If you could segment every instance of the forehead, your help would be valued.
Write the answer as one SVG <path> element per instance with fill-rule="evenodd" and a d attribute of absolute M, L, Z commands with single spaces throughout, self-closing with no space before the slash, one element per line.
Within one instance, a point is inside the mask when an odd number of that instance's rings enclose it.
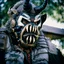
<path fill-rule="evenodd" d="M 30 18 L 36 19 L 40 18 L 40 14 L 37 15 L 33 14 L 22 13 L 20 16 L 27 17 L 25 18 L 32 19 Z"/>

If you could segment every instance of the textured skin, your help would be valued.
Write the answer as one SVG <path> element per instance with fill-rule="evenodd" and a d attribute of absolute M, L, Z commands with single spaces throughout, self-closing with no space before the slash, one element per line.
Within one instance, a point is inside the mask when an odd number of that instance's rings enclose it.
<path fill-rule="evenodd" d="M 55 46 L 49 42 L 48 44 L 48 41 L 45 37 L 42 31 L 41 34 L 37 42 L 37 44 L 38 44 L 36 48 L 33 48 L 30 54 L 31 54 L 31 58 L 32 62 L 31 60 L 32 63 L 30 64 L 64 64 L 64 58 L 59 50 L 55 48 Z M 27 55 L 25 51 L 23 51 L 17 47 L 15 47 L 12 43 L 11 45 L 11 40 L 9 36 L 7 36 L 7 42 L 5 54 L 5 59 L 3 56 L 1 55 L 3 55 L 4 51 L 2 52 L 0 49 L 0 61 L 1 59 L 0 64 L 28 64 L 29 64 L 27 60 Z M 1 53 L 2 53 L 3 54 L 1 54 Z M 2 56 L 2 59 L 1 57 Z M 6 62 L 7 63 L 5 63 L 5 62 Z"/>
<path fill-rule="evenodd" d="M 10 51 L 12 52 L 8 52 L 6 55 L 6 64 L 24 64 L 23 59 L 24 61 L 24 56 L 22 52 L 21 53 L 14 51 Z"/>
<path fill-rule="evenodd" d="M 44 34 L 42 33 L 39 38 L 38 43 L 37 41 L 37 46 L 32 52 L 32 63 L 35 64 L 48 64 L 48 46 L 45 39 Z"/>
<path fill-rule="evenodd" d="M 16 50 L 12 44 L 10 44 L 10 40 L 8 36 L 8 38 L 7 42 L 8 40 L 7 45 L 5 57 L 6 64 L 24 64 L 23 59 L 24 61 L 24 56 L 22 51 L 19 52 L 17 51 Z"/>
<path fill-rule="evenodd" d="M 45 63 L 43 64 L 48 64 L 48 46 L 45 39 L 44 34 L 41 34 L 38 40 L 37 44 L 38 44 L 36 48 L 32 49 L 31 54 L 30 52 L 31 56 L 31 58 L 32 62 L 31 60 L 32 64 L 40 64 Z M 18 49 L 18 50 L 14 48 L 14 46 L 13 44 L 11 48 L 10 41 L 8 39 L 7 49 L 5 57 L 6 59 L 6 64 L 24 64 L 24 58 L 27 54 L 23 51 Z M 26 59 L 27 61 L 27 56 Z"/>

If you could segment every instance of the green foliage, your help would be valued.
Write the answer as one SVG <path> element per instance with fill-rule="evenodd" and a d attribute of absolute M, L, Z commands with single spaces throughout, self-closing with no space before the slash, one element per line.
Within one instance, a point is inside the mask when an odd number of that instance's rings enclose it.
<path fill-rule="evenodd" d="M 63 4 L 64 6 L 64 0 L 48 0 L 48 4 L 44 11 L 41 12 L 43 13 L 47 13 L 48 14 L 59 21 L 60 22 L 64 22 L 64 9 Z M 9 18 L 9 16 L 7 14 L 8 9 L 12 7 L 17 1 L 20 1 L 18 0 L 2 0 L 2 2 L 0 2 L 0 25 L 3 24 L 4 25 L 7 21 Z M 44 0 L 32 0 L 33 3 L 37 5 L 41 5 L 42 4 Z M 5 1 L 7 2 L 4 2 Z M 2 6 L 2 4 L 3 4 L 3 5 Z"/>
<path fill-rule="evenodd" d="M 46 13 L 53 17 L 55 19 L 59 22 L 64 22 L 64 0 L 48 0 L 48 4 L 44 11 L 42 11 L 42 13 Z M 32 0 L 33 3 L 37 5 L 41 5 L 42 4 L 44 0 L 36 0 Z M 39 3 L 37 2 L 39 1 Z"/>
<path fill-rule="evenodd" d="M 8 14 L 7 13 L 8 9 L 12 7 L 18 0 L 11 0 L 13 1 L 9 0 L 6 0 L 6 2 L 3 0 L 0 2 L 0 9 L 1 7 L 0 12 L 0 26 L 5 25 L 5 24 L 9 18 Z"/>
<path fill-rule="evenodd" d="M 55 0 L 58 2 L 54 2 L 54 0 L 49 0 L 48 4 L 45 10 L 44 11 L 54 18 L 57 19 L 58 22 L 64 22 L 64 9 L 63 4 L 62 6 L 59 2 L 59 0 Z"/>

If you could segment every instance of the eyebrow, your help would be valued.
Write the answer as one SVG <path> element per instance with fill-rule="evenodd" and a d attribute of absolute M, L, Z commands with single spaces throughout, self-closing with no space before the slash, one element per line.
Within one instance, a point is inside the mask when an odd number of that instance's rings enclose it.
<path fill-rule="evenodd" d="M 40 18 L 40 15 L 36 15 L 35 18 L 36 19 Z"/>
<path fill-rule="evenodd" d="M 21 14 L 25 17 L 30 19 L 30 16 L 25 13 Z"/>
<path fill-rule="evenodd" d="M 21 18 L 23 18 L 28 21 L 30 22 L 30 19 L 25 17 L 26 16 L 20 15 L 18 21 L 19 19 L 19 21 L 23 19 Z"/>

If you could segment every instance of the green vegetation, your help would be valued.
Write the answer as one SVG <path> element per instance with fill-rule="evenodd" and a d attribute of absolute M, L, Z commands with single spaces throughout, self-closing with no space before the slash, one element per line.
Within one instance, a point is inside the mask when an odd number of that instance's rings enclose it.
<path fill-rule="evenodd" d="M 53 17 L 53 18 L 57 19 L 58 22 L 64 22 L 64 6 L 63 8 L 64 4 L 64 0 L 48 0 L 48 4 L 44 11 L 42 11 L 42 13 L 46 13 Z M 21 1 L 19 0 L 11 0 L 13 1 L 9 0 L 0 0 L 0 27 L 3 23 L 3 26 L 7 21 L 9 17 L 8 17 L 7 13 L 8 9 L 12 7 L 17 1 Z M 34 4 L 39 5 L 41 5 L 42 4 L 44 0 L 31 0 Z"/>

